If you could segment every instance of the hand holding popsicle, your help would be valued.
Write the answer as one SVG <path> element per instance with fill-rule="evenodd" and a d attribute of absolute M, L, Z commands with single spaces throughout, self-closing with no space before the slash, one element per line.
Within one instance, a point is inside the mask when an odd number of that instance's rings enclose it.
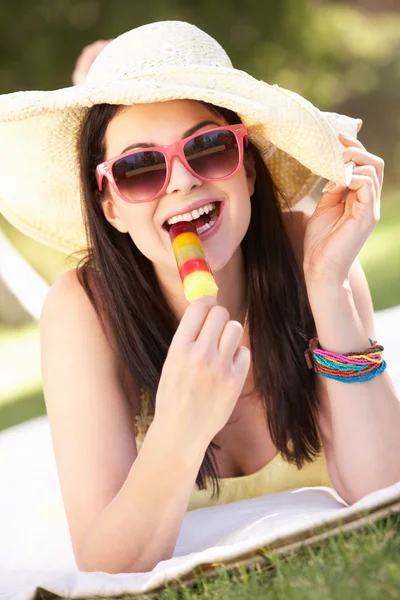
<path fill-rule="evenodd" d="M 216 304 L 217 287 L 208 264 L 194 225 L 190 222 L 180 222 L 171 227 L 170 236 L 188 305 L 172 340 L 162 371 L 156 398 L 155 420 L 161 422 L 166 431 L 179 431 L 180 440 L 184 436 L 190 446 L 204 451 L 215 435 L 224 427 L 231 415 L 243 388 L 250 366 L 250 350 L 242 345 L 243 327 L 240 322 L 231 320 L 227 308 Z"/>
<path fill-rule="evenodd" d="M 156 397 L 155 420 L 161 423 L 164 430 L 171 435 L 178 434 L 181 443 L 197 452 L 204 451 L 215 436 L 226 424 L 232 413 L 243 388 L 250 366 L 250 350 L 241 344 L 244 329 L 241 323 L 230 319 L 229 313 L 225 307 L 215 304 L 215 298 L 205 297 L 197 300 L 188 305 L 171 343 L 162 371 Z"/>

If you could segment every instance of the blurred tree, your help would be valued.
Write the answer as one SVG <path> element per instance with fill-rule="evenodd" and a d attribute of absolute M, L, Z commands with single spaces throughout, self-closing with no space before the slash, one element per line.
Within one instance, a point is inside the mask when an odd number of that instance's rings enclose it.
<path fill-rule="evenodd" d="M 113 38 L 129 29 L 152 21 L 178 19 L 192 22 L 215 37 L 227 51 L 236 67 L 248 71 L 256 77 L 291 89 L 305 96 L 323 110 L 346 111 L 365 120 L 361 136 L 375 153 L 382 155 L 386 163 L 386 179 L 400 184 L 400 175 L 397 166 L 400 155 L 400 125 L 397 113 L 400 85 L 400 18 L 398 0 L 359 0 L 355 2 L 316 0 L 281 0 L 276 3 L 261 0 L 204 0 L 200 3 L 186 0 L 154 0 L 150 3 L 123 0 L 19 0 L 17 19 L 14 4 L 7 2 L 0 3 L 0 93 L 29 89 L 54 89 L 71 86 L 71 73 L 82 48 L 93 40 Z M 379 11 L 372 15 L 367 10 Z"/>
<path fill-rule="evenodd" d="M 398 0 L 353 0 L 352 3 L 353 6 L 358 9 L 365 9 L 372 12 L 395 11 L 400 12 L 400 5 Z M 348 0 L 330 0 L 336 3 L 340 3 L 343 4 L 348 3 Z M 321 0 L 322 2 L 326 0 Z"/>

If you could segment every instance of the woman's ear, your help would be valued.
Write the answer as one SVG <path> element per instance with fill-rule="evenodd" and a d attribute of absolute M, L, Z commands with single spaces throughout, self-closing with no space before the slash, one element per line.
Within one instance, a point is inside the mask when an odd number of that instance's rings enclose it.
<path fill-rule="evenodd" d="M 106 219 L 112 226 L 122 233 L 127 233 L 128 229 L 120 216 L 117 208 L 113 202 L 110 198 L 104 198 L 101 202 L 103 212 Z"/>
<path fill-rule="evenodd" d="M 254 189 L 256 177 L 255 161 L 251 151 L 247 150 L 246 149 L 244 159 L 244 164 L 247 180 L 249 192 L 250 197 L 254 193 Z"/>

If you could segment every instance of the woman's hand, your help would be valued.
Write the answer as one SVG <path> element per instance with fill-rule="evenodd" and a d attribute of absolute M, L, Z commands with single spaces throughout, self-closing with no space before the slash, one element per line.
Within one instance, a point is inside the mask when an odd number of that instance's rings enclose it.
<path fill-rule="evenodd" d="M 339 141 L 346 146 L 343 154 L 345 162 L 353 161 L 355 165 L 347 196 L 342 200 L 346 187 L 331 183 L 325 186 L 322 196 L 313 214 L 309 219 L 305 234 L 303 267 L 306 281 L 337 285 L 341 285 L 347 280 L 350 268 L 380 217 L 380 198 L 383 181 L 384 163 L 381 158 L 368 152 L 359 140 L 340 134 Z"/>
<path fill-rule="evenodd" d="M 80 55 L 77 60 L 72 76 L 72 81 L 74 85 L 78 85 L 83 84 L 90 68 L 95 59 L 102 50 L 109 44 L 111 40 L 99 40 L 84 47 Z"/>
<path fill-rule="evenodd" d="M 166 430 L 174 429 L 191 441 L 198 440 L 205 448 L 229 420 L 244 385 L 250 364 L 250 350 L 241 344 L 243 329 L 241 323 L 229 319 L 229 314 L 226 308 L 215 304 L 215 298 L 204 297 L 188 305 L 171 343 L 162 371 L 157 393 L 155 407 L 155 420 L 164 424 Z"/>

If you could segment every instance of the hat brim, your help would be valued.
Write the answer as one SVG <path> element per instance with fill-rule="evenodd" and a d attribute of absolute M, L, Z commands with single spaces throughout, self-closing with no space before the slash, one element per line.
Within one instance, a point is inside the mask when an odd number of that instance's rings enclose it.
<path fill-rule="evenodd" d="M 77 142 L 84 117 L 91 106 L 103 103 L 127 105 L 182 99 L 200 100 L 235 111 L 249 129 L 249 138 L 259 149 L 278 188 L 292 205 L 309 193 L 321 177 L 346 185 L 350 182 L 353 165 L 343 163 L 342 148 L 337 136 L 341 131 L 355 138 L 362 124 L 361 120 L 334 113 L 322 112 L 304 98 L 293 92 L 258 80 L 240 70 L 216 67 L 194 72 L 185 68 L 161 75 L 141 73 L 134 77 L 102 84 L 90 81 L 82 85 L 54 91 L 40 91 L 18 92 L 0 97 L 0 159 L 2 167 L 0 174 L 0 210 L 13 225 L 33 239 L 67 253 L 82 249 L 86 244 L 81 208 L 80 187 Z"/>

